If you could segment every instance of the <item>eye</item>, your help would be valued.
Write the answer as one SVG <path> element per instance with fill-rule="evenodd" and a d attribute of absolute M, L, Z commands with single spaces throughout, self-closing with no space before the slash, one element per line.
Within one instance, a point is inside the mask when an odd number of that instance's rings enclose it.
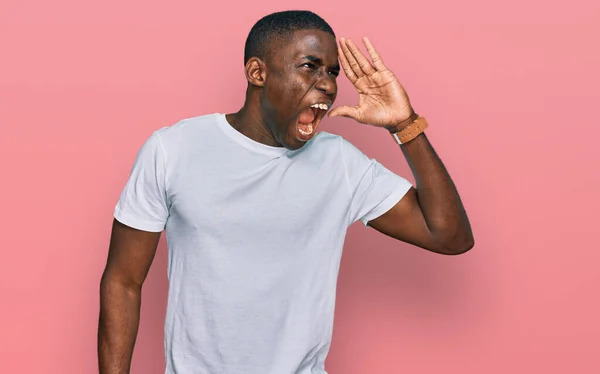
<path fill-rule="evenodd" d="M 334 77 L 338 77 L 340 72 L 337 70 L 333 70 L 329 71 L 329 74 L 333 75 Z"/>
<path fill-rule="evenodd" d="M 308 62 L 301 65 L 301 66 L 310 68 L 311 69 L 315 69 L 316 67 L 316 65 L 312 63 Z"/>

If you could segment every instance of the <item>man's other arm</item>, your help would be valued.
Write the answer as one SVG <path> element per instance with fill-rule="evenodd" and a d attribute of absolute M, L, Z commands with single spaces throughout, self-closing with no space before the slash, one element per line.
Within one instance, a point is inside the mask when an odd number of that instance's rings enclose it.
<path fill-rule="evenodd" d="M 147 275 L 154 258 L 161 233 L 141 231 L 125 225 L 115 219 L 113 223 L 107 262 L 100 282 L 100 309 L 98 331 L 98 350 L 99 374 L 129 374 L 131 361 L 139 324 L 140 316 L 142 285 Z"/>

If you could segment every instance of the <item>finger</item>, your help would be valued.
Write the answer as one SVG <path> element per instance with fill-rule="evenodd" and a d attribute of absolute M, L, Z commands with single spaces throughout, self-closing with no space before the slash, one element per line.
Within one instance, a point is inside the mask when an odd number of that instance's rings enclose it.
<path fill-rule="evenodd" d="M 357 79 L 365 75 L 365 74 L 360 67 L 357 61 L 352 53 L 351 53 L 347 44 L 347 40 L 343 38 L 340 38 L 340 46 L 348 64 L 354 74 L 357 78 Z"/>
<path fill-rule="evenodd" d="M 379 71 L 383 71 L 387 70 L 387 68 L 376 49 L 374 47 L 370 41 L 367 37 L 363 37 L 363 41 L 370 56 L 374 67 Z"/>
<path fill-rule="evenodd" d="M 356 107 L 348 106 L 341 106 L 331 110 L 328 114 L 328 117 L 342 116 L 354 119 L 358 119 L 359 113 L 359 112 Z"/>
<path fill-rule="evenodd" d="M 350 81 L 350 82 L 354 83 L 358 78 L 351 68 L 347 59 L 341 47 L 338 47 L 338 53 L 341 65 L 344 72 L 347 77 Z"/>
<path fill-rule="evenodd" d="M 375 68 L 374 68 L 369 60 L 364 55 L 353 41 L 349 39 L 347 42 L 348 48 L 354 58 L 357 62 L 362 72 L 367 75 L 371 75 L 376 72 Z"/>

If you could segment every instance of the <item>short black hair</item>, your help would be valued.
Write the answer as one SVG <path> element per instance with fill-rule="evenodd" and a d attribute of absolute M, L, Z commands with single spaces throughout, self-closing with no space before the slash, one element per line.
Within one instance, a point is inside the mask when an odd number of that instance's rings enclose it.
<path fill-rule="evenodd" d="M 277 38 L 285 38 L 295 31 L 316 29 L 326 32 L 335 37 L 335 33 L 328 23 L 322 18 L 313 12 L 302 10 L 289 10 L 269 14 L 257 21 L 250 31 L 245 44 L 244 57 L 244 64 L 246 64 L 251 57 L 258 57 L 262 59 L 266 58 L 270 51 L 269 48 L 272 41 Z"/>

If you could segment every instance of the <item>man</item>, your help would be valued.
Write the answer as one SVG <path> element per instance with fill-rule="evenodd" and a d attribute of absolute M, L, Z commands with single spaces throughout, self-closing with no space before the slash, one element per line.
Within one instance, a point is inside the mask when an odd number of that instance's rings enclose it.
<path fill-rule="evenodd" d="M 401 84 L 387 67 L 368 39 L 363 40 L 371 60 L 364 56 L 353 41 L 340 38 L 338 45 L 332 28 L 313 12 L 289 11 L 267 15 L 252 28 L 245 46 L 245 71 L 248 84 L 245 105 L 236 113 L 198 116 L 155 131 L 140 150 L 129 179 L 117 204 L 107 264 L 102 278 L 99 332 L 99 365 L 101 374 L 128 373 L 139 321 L 141 288 L 154 256 L 161 231 L 165 228 L 170 252 L 168 264 L 169 290 L 165 329 L 166 374 L 227 373 L 245 374 L 326 373 L 324 364 L 331 342 L 337 274 L 347 227 L 358 220 L 384 234 L 434 252 L 451 255 L 469 251 L 474 242 L 467 217 L 455 187 L 424 133 L 426 121 L 415 113 Z M 394 134 L 414 174 L 417 188 L 368 157 L 340 136 L 316 131 L 325 114 L 332 116 L 345 116 Z M 360 94 L 358 106 L 340 107 L 329 111 L 337 95 L 338 56 L 343 70 Z"/>

